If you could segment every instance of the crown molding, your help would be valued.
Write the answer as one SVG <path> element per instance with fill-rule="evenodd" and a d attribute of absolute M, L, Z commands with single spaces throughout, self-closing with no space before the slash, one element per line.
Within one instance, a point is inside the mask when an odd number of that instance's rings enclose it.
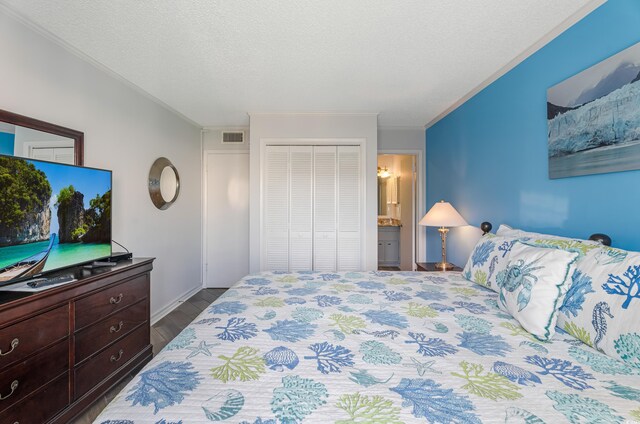
<path fill-rule="evenodd" d="M 226 126 L 216 125 L 214 126 L 205 126 L 202 128 L 202 132 L 219 131 L 227 130 L 231 131 L 242 130 L 249 130 L 250 127 L 247 124 L 246 126 L 240 125 L 234 125 Z"/>
<path fill-rule="evenodd" d="M 378 112 L 329 112 L 325 111 L 323 112 L 247 112 L 249 117 L 254 116 L 294 116 L 298 115 L 309 116 L 377 116 L 381 114 Z"/>
<path fill-rule="evenodd" d="M 387 125 L 383 126 L 378 126 L 378 130 L 388 130 L 393 131 L 391 130 L 403 131 L 414 130 L 418 130 L 422 131 L 426 128 L 422 125 L 412 125 L 414 126 L 406 125 L 395 126 L 391 125 Z"/>
<path fill-rule="evenodd" d="M 448 115 L 488 86 L 510 71 L 565 31 L 599 7 L 604 4 L 608 0 L 592 0 L 566 19 L 548 33 L 493 74 L 430 121 L 424 126 L 424 130 L 429 128 Z"/>

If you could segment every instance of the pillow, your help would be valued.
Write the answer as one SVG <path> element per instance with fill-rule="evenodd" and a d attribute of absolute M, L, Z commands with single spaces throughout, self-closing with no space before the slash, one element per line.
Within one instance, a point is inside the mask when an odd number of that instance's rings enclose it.
<path fill-rule="evenodd" d="M 495 274 L 496 284 L 499 295 L 498 305 L 517 319 L 523 328 L 540 340 L 545 341 L 554 336 L 559 306 L 562 304 L 574 271 L 578 253 L 527 245 L 521 242 L 515 242 L 507 256 L 508 262 Z"/>
<path fill-rule="evenodd" d="M 467 279 L 475 283 L 491 289 L 498 292 L 495 282 L 495 275 L 497 271 L 504 268 L 502 264 L 507 262 L 508 253 L 517 239 L 512 237 L 502 237 L 491 234 L 486 234 L 480 238 L 473 250 L 467 262 L 463 271 L 463 276 Z"/>
<path fill-rule="evenodd" d="M 630 363 L 640 370 L 640 253 L 626 251 L 604 246 L 589 251 L 577 264 L 576 269 L 572 276 L 572 283 L 559 311 L 558 326 L 573 336 L 611 357 Z"/>
<path fill-rule="evenodd" d="M 517 238 L 530 244 L 542 247 L 556 248 L 579 253 L 580 258 L 585 256 L 590 250 L 598 248 L 602 246 L 598 241 L 586 240 L 559 236 L 541 233 L 529 232 L 522 230 L 513 228 L 502 223 L 497 230 L 496 234 L 500 236 Z"/>

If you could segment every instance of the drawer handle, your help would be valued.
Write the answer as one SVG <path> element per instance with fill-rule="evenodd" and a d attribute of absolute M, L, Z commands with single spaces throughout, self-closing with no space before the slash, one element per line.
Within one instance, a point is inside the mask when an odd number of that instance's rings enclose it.
<path fill-rule="evenodd" d="M 11 392 L 7 395 L 3 397 L 4 396 L 0 395 L 0 401 L 3 400 L 4 400 L 12 396 L 15 391 L 18 387 L 19 383 L 18 380 L 14 380 L 11 384 L 10 389 L 11 387 Z"/>
<path fill-rule="evenodd" d="M 115 325 L 114 325 L 110 327 L 110 333 L 117 333 L 123 328 L 124 322 L 122 321 L 120 321 L 117 328 Z"/>
<path fill-rule="evenodd" d="M 15 350 L 19 344 L 19 340 L 18 338 L 14 338 L 11 343 L 11 348 L 8 352 L 4 353 L 0 350 L 0 356 L 5 356 L 9 354 Z"/>
<path fill-rule="evenodd" d="M 110 304 L 119 304 L 123 298 L 123 294 L 121 293 L 116 297 L 111 297 L 110 300 Z"/>
<path fill-rule="evenodd" d="M 122 358 L 123 354 L 124 353 L 122 349 L 120 349 L 117 356 L 116 355 L 112 355 L 110 358 L 110 362 L 117 362 Z"/>

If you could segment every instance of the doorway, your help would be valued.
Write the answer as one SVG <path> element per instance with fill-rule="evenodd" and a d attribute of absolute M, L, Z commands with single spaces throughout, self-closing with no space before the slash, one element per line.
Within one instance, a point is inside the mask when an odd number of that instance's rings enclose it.
<path fill-rule="evenodd" d="M 204 225 L 205 223 L 204 271 L 205 288 L 227 288 L 249 273 L 249 151 L 206 151 L 204 159 L 205 178 Z"/>
<path fill-rule="evenodd" d="M 417 166 L 418 159 L 416 154 L 378 154 L 378 270 L 394 270 L 413 271 L 418 257 L 416 253 L 417 235 L 417 222 L 419 211 L 417 197 L 418 191 Z"/>

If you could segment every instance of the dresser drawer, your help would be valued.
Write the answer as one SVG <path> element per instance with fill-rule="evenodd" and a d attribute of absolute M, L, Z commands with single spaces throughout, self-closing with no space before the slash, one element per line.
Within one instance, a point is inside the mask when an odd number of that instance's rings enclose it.
<path fill-rule="evenodd" d="M 46 423 L 69 404 L 68 391 L 68 374 L 65 374 L 40 390 L 12 407 L 0 413 L 0 423 L 17 424 Z"/>
<path fill-rule="evenodd" d="M 80 329 L 97 321 L 116 311 L 124 308 L 148 296 L 149 288 L 149 277 L 146 273 L 120 284 L 105 289 L 79 300 L 75 302 L 75 328 Z"/>
<path fill-rule="evenodd" d="M 69 335 L 69 319 L 68 306 L 63 306 L 25 320 L 19 323 L 0 329 L 0 370 L 18 361 L 22 360 L 33 353 Z"/>
<path fill-rule="evenodd" d="M 88 361 L 76 367 L 75 372 L 75 398 L 77 399 L 134 357 L 149 345 L 149 328 L 146 326 L 142 326 L 93 357 Z"/>
<path fill-rule="evenodd" d="M 68 338 L 64 340 L 21 363 L 16 365 L 10 369 L 0 373 L 0 396 L 4 398 L 0 403 L 0 413 L 39 388 L 43 386 L 66 371 L 68 376 L 69 365 L 68 348 L 69 350 Z"/>
<path fill-rule="evenodd" d="M 146 322 L 148 315 L 148 300 L 146 299 L 125 309 L 118 311 L 107 318 L 92 325 L 77 333 L 75 337 L 75 363 L 79 363 L 91 355 L 118 339 L 126 335 L 140 325 Z"/>

